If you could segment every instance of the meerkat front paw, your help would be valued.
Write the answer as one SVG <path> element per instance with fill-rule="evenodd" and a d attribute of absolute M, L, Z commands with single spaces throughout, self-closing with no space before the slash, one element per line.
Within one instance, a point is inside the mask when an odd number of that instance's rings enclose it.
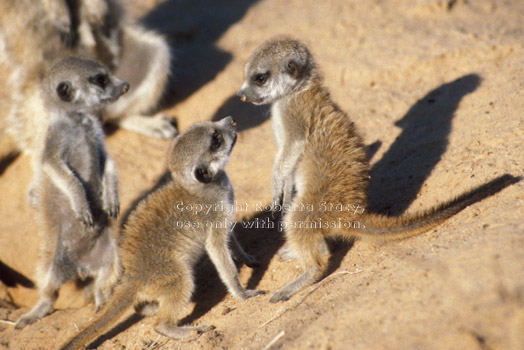
<path fill-rule="evenodd" d="M 110 194 L 105 194 L 103 200 L 103 208 L 104 212 L 106 212 L 108 216 L 114 219 L 118 216 L 120 208 L 120 205 L 118 195 L 114 193 L 108 193 Z"/>
<path fill-rule="evenodd" d="M 86 205 L 85 207 L 75 210 L 76 215 L 78 220 L 88 227 L 93 227 L 94 223 L 92 214 L 90 210 Z"/>
<path fill-rule="evenodd" d="M 15 329 L 21 329 L 28 325 L 34 323 L 38 319 L 34 319 L 26 314 L 24 315 L 23 315 L 17 320 L 15 325 Z"/>
<path fill-rule="evenodd" d="M 35 323 L 37 321 L 43 317 L 39 314 L 35 314 L 32 309 L 31 311 L 23 315 L 17 320 L 15 325 L 15 329 L 21 329 L 28 325 Z"/>

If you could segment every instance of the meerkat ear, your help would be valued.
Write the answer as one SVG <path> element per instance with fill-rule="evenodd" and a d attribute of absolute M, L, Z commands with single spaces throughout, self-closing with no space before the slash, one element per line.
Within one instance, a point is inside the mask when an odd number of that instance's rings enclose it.
<path fill-rule="evenodd" d="M 194 174 L 195 177 L 199 182 L 204 183 L 208 183 L 212 181 L 213 175 L 209 168 L 208 168 L 204 166 L 200 166 L 196 168 L 195 167 Z"/>
<path fill-rule="evenodd" d="M 66 101 L 64 102 L 69 102 L 73 100 L 73 93 L 74 93 L 72 85 L 69 81 L 65 81 L 59 83 L 56 89 L 57 93 L 61 100 Z"/>
<path fill-rule="evenodd" d="M 294 78 L 297 79 L 299 76 L 300 71 L 299 67 L 300 68 L 297 62 L 293 60 L 290 60 L 287 64 L 286 69 L 288 74 Z"/>

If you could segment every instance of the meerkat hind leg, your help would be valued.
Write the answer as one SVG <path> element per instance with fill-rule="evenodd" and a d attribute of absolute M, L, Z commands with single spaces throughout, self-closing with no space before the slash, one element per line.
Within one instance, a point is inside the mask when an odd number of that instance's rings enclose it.
<path fill-rule="evenodd" d="M 320 279 L 325 271 L 325 262 L 320 251 L 321 242 L 325 242 L 323 237 L 320 232 L 307 229 L 289 229 L 287 233 L 288 241 L 293 251 L 297 254 L 300 261 L 305 269 L 305 272 L 300 276 L 274 293 L 270 300 L 273 303 L 289 300 L 295 294 L 299 291 Z"/>
<path fill-rule="evenodd" d="M 162 113 L 158 113 L 152 116 L 138 115 L 129 115 L 125 118 L 119 121 L 119 126 L 125 129 L 139 133 L 144 135 L 161 139 L 168 139 L 172 138 L 178 134 L 175 124 L 175 120 Z"/>
<path fill-rule="evenodd" d="M 188 337 L 193 333 L 201 334 L 214 329 L 214 326 L 200 325 L 202 326 L 191 326 L 187 325 L 181 326 L 178 325 L 178 316 L 181 315 L 181 312 L 189 302 L 189 298 L 182 297 L 177 293 L 173 293 L 169 296 L 164 295 L 160 298 L 157 312 L 158 322 L 154 329 L 159 333 L 165 336 L 175 339 L 182 339 Z M 153 307 L 149 308 L 144 308 L 140 311 L 145 312 L 153 311 Z"/>
<path fill-rule="evenodd" d="M 16 322 L 15 329 L 20 329 L 27 325 L 34 323 L 48 314 L 51 310 L 58 296 L 58 291 L 60 287 L 64 282 L 64 279 L 56 268 L 54 264 L 50 268 L 45 280 L 40 283 L 43 287 L 40 290 L 40 298 L 36 305 L 28 312 L 20 317 Z"/>
<path fill-rule="evenodd" d="M 146 316 L 150 316 L 155 315 L 158 311 L 159 306 L 158 302 L 154 301 L 143 301 L 135 305 L 135 312 L 141 315 Z"/>
<path fill-rule="evenodd" d="M 93 290 L 95 306 L 95 312 L 98 312 L 105 303 L 109 298 L 113 287 L 116 283 L 118 279 L 119 273 L 119 265 L 118 256 L 114 260 L 112 265 L 104 267 L 98 272 L 93 282 Z"/>
<path fill-rule="evenodd" d="M 277 252 L 277 255 L 284 261 L 296 260 L 299 259 L 299 254 L 295 251 L 293 249 L 290 244 L 285 243 Z M 321 256 L 325 256 L 331 253 L 330 252 L 330 251 L 327 244 L 325 240 L 321 240 L 319 243 L 319 248 L 318 248 L 321 255 Z"/>
<path fill-rule="evenodd" d="M 158 321 L 154 330 L 163 335 L 175 339 L 180 339 L 188 337 L 193 333 L 201 334 L 215 328 L 214 327 L 202 325 L 200 326 L 191 326 L 187 325 L 183 326 L 178 325 L 179 320 L 183 314 L 184 310 L 189 303 L 194 288 L 194 284 L 191 269 L 180 266 L 171 266 L 171 273 L 176 279 L 170 281 L 166 281 L 154 289 L 157 295 L 158 308 L 156 315 Z M 141 311 L 152 311 L 147 309 Z"/>

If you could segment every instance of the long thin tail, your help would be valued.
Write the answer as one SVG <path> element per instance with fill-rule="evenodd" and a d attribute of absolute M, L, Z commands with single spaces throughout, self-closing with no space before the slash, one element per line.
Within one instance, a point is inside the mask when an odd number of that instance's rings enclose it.
<path fill-rule="evenodd" d="M 512 184 L 519 182 L 523 178 L 505 174 L 490 181 L 459 196 L 454 199 L 419 213 L 404 215 L 397 217 L 391 217 L 370 213 L 364 214 L 360 222 L 362 228 L 351 230 L 348 234 L 355 236 L 390 240 L 391 239 L 402 239 L 417 235 L 427 231 L 439 225 L 468 206 L 474 203 L 482 200 L 498 192 Z"/>
<path fill-rule="evenodd" d="M 128 307 L 132 305 L 136 292 L 134 286 L 130 286 L 130 283 L 123 283 L 118 285 L 113 296 L 103 310 L 104 310 L 101 316 L 93 322 L 61 348 L 63 350 L 72 350 L 83 349 L 102 334 L 108 331 L 115 321 L 122 316 Z"/>

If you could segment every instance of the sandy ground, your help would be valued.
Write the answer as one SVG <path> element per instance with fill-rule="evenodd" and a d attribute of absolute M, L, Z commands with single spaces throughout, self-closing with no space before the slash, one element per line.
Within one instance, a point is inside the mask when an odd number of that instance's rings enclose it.
<path fill-rule="evenodd" d="M 316 57 L 335 101 L 351 116 L 369 146 L 372 169 L 370 199 L 373 209 L 396 215 L 425 208 L 504 173 L 522 175 L 524 160 L 524 3 L 519 0 L 441 0 L 324 1 L 308 0 L 225 0 L 135 1 L 130 1 L 130 13 L 167 35 L 175 48 L 176 60 L 172 90 L 165 111 L 176 118 L 181 130 L 198 121 L 233 115 L 238 121 L 240 134 L 228 171 L 236 192 L 238 221 L 268 218 L 258 207 L 270 202 L 270 173 L 275 150 L 267 108 L 243 104 L 233 95 L 243 81 L 243 64 L 253 50 L 266 39 L 279 34 L 289 34 L 307 43 Z M 381 245 L 364 242 L 334 243 L 329 275 L 321 282 L 302 291 L 286 303 L 270 304 L 268 295 L 242 302 L 228 295 L 208 260 L 203 260 L 197 268 L 197 290 L 183 322 L 214 325 L 215 331 L 180 342 L 158 335 L 152 328 L 154 319 L 131 316 L 95 345 L 106 349 L 524 349 L 524 181 L 462 211 L 437 229 L 410 240 Z M 0 319 L 14 321 L 37 301 L 37 291 L 30 286 L 34 276 L 38 244 L 37 227 L 25 196 L 31 173 L 27 157 L 22 155 L 0 172 Z M 124 214 L 141 195 L 152 188 L 165 172 L 164 156 L 168 143 L 119 129 L 107 137 L 107 147 L 116 160 L 119 172 L 121 201 Z M 55 349 L 95 317 L 93 309 L 71 285 L 63 286 L 55 313 L 17 332 L 11 324 L 0 320 L 0 349 Z M 260 268 L 239 267 L 243 284 L 272 292 L 301 272 L 297 262 L 283 262 L 274 254 L 283 243 L 282 234 L 275 229 L 261 227 L 237 231 L 243 246 L 261 262 Z"/>

